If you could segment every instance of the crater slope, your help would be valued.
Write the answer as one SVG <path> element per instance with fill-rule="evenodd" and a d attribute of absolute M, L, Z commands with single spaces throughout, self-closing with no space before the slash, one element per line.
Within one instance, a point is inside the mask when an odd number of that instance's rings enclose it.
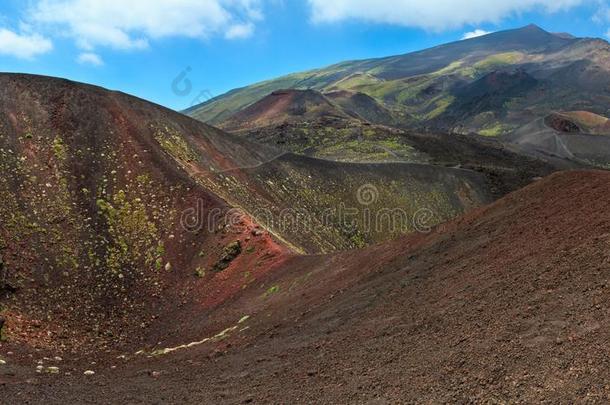
<path fill-rule="evenodd" d="M 36 382 L 27 382 L 28 368 L 13 364 L 5 393 L 18 398 L 94 402 L 102 393 L 106 399 L 139 402 L 161 399 L 172 402 L 266 402 L 278 400 L 299 403 L 319 400 L 321 395 L 330 402 L 412 401 L 437 402 L 497 401 L 502 402 L 607 402 L 610 397 L 607 387 L 608 371 L 605 349 L 608 338 L 608 248 L 610 229 L 606 198 L 610 190 L 610 173 L 591 171 L 558 173 L 424 234 L 416 234 L 359 251 L 323 256 L 301 256 L 287 260 L 280 271 L 271 273 L 213 314 L 230 325 L 195 342 L 183 341 L 182 345 L 162 346 L 150 355 L 130 355 L 117 364 L 116 358 L 99 364 L 95 378 L 80 375 L 78 365 L 73 376 L 41 375 Z"/>

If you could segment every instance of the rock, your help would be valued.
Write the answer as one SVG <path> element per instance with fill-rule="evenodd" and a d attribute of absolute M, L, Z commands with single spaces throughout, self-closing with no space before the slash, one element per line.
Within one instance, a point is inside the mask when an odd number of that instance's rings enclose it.
<path fill-rule="evenodd" d="M 165 271 L 169 271 L 167 272 L 171 271 L 172 267 L 171 268 L 171 263 L 167 262 L 165 266 Z"/>
<path fill-rule="evenodd" d="M 6 361 L 1 359 L 0 360 L 0 365 L 5 365 L 6 363 Z"/>
<path fill-rule="evenodd" d="M 91 376 L 95 375 L 95 372 L 91 370 L 88 370 L 84 372 L 84 375 L 87 376 Z"/>
<path fill-rule="evenodd" d="M 59 373 L 59 369 L 60 368 L 51 366 L 52 367 L 47 367 L 46 371 L 51 374 L 57 374 Z"/>
<path fill-rule="evenodd" d="M 227 268 L 234 259 L 241 254 L 242 250 L 241 243 L 238 239 L 225 247 L 222 255 L 218 262 L 213 266 L 213 270 L 217 272 L 221 271 Z"/>

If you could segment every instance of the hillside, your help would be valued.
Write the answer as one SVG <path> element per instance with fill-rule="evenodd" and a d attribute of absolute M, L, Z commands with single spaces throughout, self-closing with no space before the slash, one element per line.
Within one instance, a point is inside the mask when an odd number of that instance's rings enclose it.
<path fill-rule="evenodd" d="M 554 113 L 525 125 L 503 138 L 507 141 L 515 145 L 523 151 L 545 159 L 550 157 L 564 159 L 583 164 L 603 168 L 610 168 L 610 134 L 607 123 L 608 119 L 602 116 L 581 111 Z"/>
<path fill-rule="evenodd" d="M 603 40 L 583 38 L 549 33 L 536 26 L 528 26 L 520 29 L 498 32 L 480 37 L 452 43 L 404 55 L 375 59 L 345 62 L 317 70 L 293 74 L 231 91 L 185 111 L 189 115 L 206 122 L 221 124 L 235 114 L 280 89 L 312 89 L 324 93 L 347 91 L 366 94 L 391 113 L 391 122 L 401 127 L 424 128 L 465 133 L 474 132 L 490 136 L 505 134 L 553 111 L 586 111 L 607 116 L 607 101 L 610 96 L 610 45 Z"/>
<path fill-rule="evenodd" d="M 554 166 L 515 154 L 491 143 L 486 146 L 457 138 L 414 137 L 410 140 L 432 164 L 359 164 L 334 162 L 291 154 L 232 135 L 172 111 L 125 94 L 61 79 L 4 73 L 0 77 L 0 224 L 0 316 L 7 321 L 2 331 L 10 352 L 23 353 L 39 350 L 75 358 L 103 350 L 128 350 L 155 342 L 191 339 L 218 328 L 216 321 L 192 321 L 192 316 L 204 316 L 300 252 L 317 254 L 361 248 L 429 228 L 489 202 L 558 169 Z"/>
<path fill-rule="evenodd" d="M 232 115 L 218 126 L 223 129 L 260 143 L 272 146 L 284 151 L 307 155 L 313 157 L 338 161 L 368 163 L 391 162 L 425 162 L 424 158 L 398 136 L 397 131 L 382 124 L 394 124 L 394 119 L 391 113 L 372 98 L 364 94 L 345 91 L 336 91 L 324 94 L 311 90 L 281 90 L 274 92 L 244 109 Z"/>
<path fill-rule="evenodd" d="M 168 322 L 177 302 L 183 302 L 185 309 L 194 304 L 192 296 L 183 298 L 184 291 L 197 291 L 211 302 L 224 300 L 231 290 L 231 267 L 221 280 L 210 272 L 201 274 L 202 284 L 194 275 L 197 268 L 209 268 L 222 259 L 225 248 L 239 239 L 243 249 L 251 249 L 255 254 L 239 257 L 230 266 L 252 266 L 265 263 L 265 272 L 289 250 L 264 232 L 254 239 L 249 234 L 258 226 L 246 215 L 238 232 L 215 232 L 227 225 L 224 215 L 231 207 L 219 197 L 201 186 L 177 165 L 172 153 L 195 162 L 210 172 L 258 164 L 278 153 L 266 147 L 254 148 L 249 142 L 134 97 L 64 80 L 37 76 L 2 74 L 0 78 L 0 207 L 0 256 L 3 262 L 0 289 L 0 312 L 7 321 L 2 336 L 19 349 L 44 348 L 64 352 L 105 347 L 109 344 L 138 344 L 152 324 Z M 200 217 L 207 218 L 217 211 L 216 219 L 197 233 L 189 232 L 181 223 L 182 213 L 197 206 Z M 219 285 L 224 285 L 223 295 L 216 292 Z"/>
<path fill-rule="evenodd" d="M 311 121 L 323 117 L 348 120 L 354 117 L 334 104 L 320 93 L 312 90 L 277 90 L 243 110 L 237 112 L 219 126 L 228 131 L 243 131 L 283 123 L 289 123 L 297 121 Z"/>
<path fill-rule="evenodd" d="M 227 325 L 220 336 L 181 346 L 189 340 L 164 342 L 151 357 L 129 354 L 117 361 L 114 356 L 93 366 L 69 363 L 59 365 L 74 370 L 74 376 L 40 375 L 34 383 L 26 381 L 34 368 L 9 357 L 11 376 L 6 376 L 5 395 L 68 402 L 96 401 L 101 394 L 109 401 L 129 401 L 268 402 L 280 397 L 287 402 L 314 402 L 322 396 L 330 402 L 470 402 L 606 402 L 610 397 L 607 386 L 608 372 L 605 350 L 608 334 L 607 246 L 610 229 L 604 203 L 610 190 L 610 174 L 592 171 L 555 174 L 484 208 L 478 209 L 425 235 L 419 234 L 359 251 L 326 256 L 296 257 L 287 261 L 280 270 L 249 286 L 241 295 L 208 316 Z M 83 367 L 96 367 L 95 377 L 82 376 Z"/>

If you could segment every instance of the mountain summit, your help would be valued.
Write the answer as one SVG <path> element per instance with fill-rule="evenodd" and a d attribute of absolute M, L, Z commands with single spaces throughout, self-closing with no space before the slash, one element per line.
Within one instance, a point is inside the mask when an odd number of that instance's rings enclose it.
<path fill-rule="evenodd" d="M 198 119 L 215 124 L 221 124 L 231 116 L 279 89 L 312 89 L 324 93 L 335 91 L 347 91 L 367 94 L 392 113 L 399 126 L 407 128 L 432 128 L 462 133 L 476 132 L 486 135 L 498 135 L 509 132 L 556 110 L 584 110 L 601 115 L 607 115 L 607 99 L 610 95 L 610 45 L 602 40 L 550 33 L 535 25 L 529 25 L 522 28 L 492 33 L 484 36 L 450 43 L 408 54 L 374 59 L 343 62 L 325 68 L 293 74 L 234 90 L 184 112 Z M 510 92 L 499 92 L 494 77 L 515 82 L 503 84 Z"/>

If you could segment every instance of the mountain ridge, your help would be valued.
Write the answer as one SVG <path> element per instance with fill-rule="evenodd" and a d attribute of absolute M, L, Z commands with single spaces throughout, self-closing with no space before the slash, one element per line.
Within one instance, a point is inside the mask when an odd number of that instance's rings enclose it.
<path fill-rule="evenodd" d="M 547 32 L 534 24 L 522 28 L 496 32 L 480 37 L 439 45 L 435 47 L 405 54 L 380 58 L 341 62 L 323 68 L 287 75 L 230 91 L 183 112 L 198 119 L 220 125 L 232 115 L 278 89 L 311 89 L 324 93 L 344 90 L 362 93 L 373 98 L 392 113 L 396 125 L 402 128 L 425 128 L 466 133 L 475 132 L 491 135 L 504 134 L 554 110 L 590 110 L 594 113 L 604 115 L 609 111 L 601 98 L 610 97 L 610 91 L 603 85 L 610 82 L 610 45 L 602 39 L 568 37 Z M 525 88 L 507 98 L 505 102 L 487 110 L 458 119 L 454 108 L 459 108 L 460 89 L 486 74 L 523 71 L 540 81 L 538 85 L 529 89 Z"/>

